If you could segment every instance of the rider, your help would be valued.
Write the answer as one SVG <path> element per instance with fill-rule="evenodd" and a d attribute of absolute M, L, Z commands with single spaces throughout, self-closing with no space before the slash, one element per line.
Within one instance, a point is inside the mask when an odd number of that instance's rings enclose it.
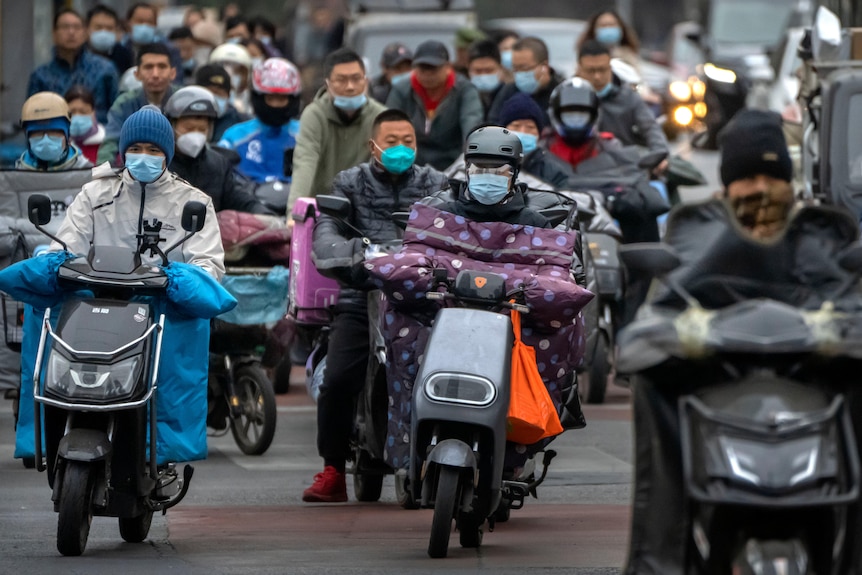
<path fill-rule="evenodd" d="M 465 145 L 466 177 L 466 186 L 455 199 L 442 205 L 440 209 L 480 222 L 492 221 L 546 228 L 551 227 L 546 218 L 525 205 L 525 185 L 516 183 L 523 157 L 521 141 L 515 133 L 499 126 L 487 126 L 476 129 L 468 135 Z"/>
<path fill-rule="evenodd" d="M 176 154 L 168 166 L 170 170 L 211 197 L 215 211 L 230 210 L 267 214 L 272 213 L 248 191 L 245 178 L 236 174 L 230 159 L 207 145 L 217 113 L 215 98 L 209 90 L 199 86 L 187 86 L 174 93 L 165 106 L 165 114 L 171 121 L 175 137 Z"/>
<path fill-rule="evenodd" d="M 351 233 L 336 219 L 323 214 L 314 229 L 313 260 L 319 271 L 338 280 L 340 290 L 330 334 L 327 364 L 318 400 L 317 433 L 318 450 L 324 461 L 324 471 L 315 476 L 313 485 L 304 491 L 302 500 L 312 502 L 347 502 L 345 466 L 348 455 L 355 400 L 364 384 L 364 375 L 369 359 L 369 330 L 366 293 L 370 289 L 367 272 L 363 266 L 365 245 L 361 238 Z M 348 222 L 374 244 L 398 239 L 402 233 L 390 216 L 394 211 L 407 211 L 414 202 L 449 185 L 446 176 L 430 167 L 415 165 L 416 135 L 409 116 L 395 109 L 380 112 L 373 121 L 371 137 L 367 144 L 372 160 L 339 173 L 333 182 L 332 194 L 348 198 L 352 207 Z"/>
<path fill-rule="evenodd" d="M 92 163 L 84 157 L 80 150 L 70 139 L 70 129 L 71 119 L 68 105 L 61 95 L 50 92 L 39 92 L 27 99 L 22 107 L 21 122 L 27 138 L 27 149 L 16 162 L 16 170 L 57 171 L 91 167 Z"/>
<path fill-rule="evenodd" d="M 239 171 L 251 179 L 260 183 L 274 181 L 290 182 L 292 176 L 293 152 L 298 134 L 301 86 L 299 71 L 291 62 L 282 58 L 271 58 L 253 67 L 253 88 L 251 100 L 255 113 L 255 118 L 228 128 L 219 142 L 218 146 L 236 150 L 240 157 Z"/>

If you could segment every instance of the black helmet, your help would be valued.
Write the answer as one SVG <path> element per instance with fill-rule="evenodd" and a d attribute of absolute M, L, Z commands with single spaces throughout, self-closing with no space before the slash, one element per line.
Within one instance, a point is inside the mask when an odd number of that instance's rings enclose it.
<path fill-rule="evenodd" d="M 581 78 L 575 77 L 564 81 L 554 88 L 550 96 L 548 112 L 553 126 L 557 133 L 568 143 L 579 146 L 591 137 L 599 114 L 599 107 L 598 98 L 590 83 Z"/>
<path fill-rule="evenodd" d="M 513 169 L 513 182 L 516 177 L 521 165 L 523 157 L 522 146 L 520 139 L 515 133 L 505 128 L 497 126 L 485 126 L 475 130 L 468 135 L 465 145 L 465 161 L 469 164 L 473 164 L 484 167 L 496 167 L 505 164 L 511 165 Z"/>
<path fill-rule="evenodd" d="M 201 116 L 214 119 L 218 116 L 215 99 L 212 93 L 207 89 L 200 86 L 190 86 L 179 89 L 171 96 L 165 106 L 164 113 L 167 117 L 173 120 L 189 116 Z"/>

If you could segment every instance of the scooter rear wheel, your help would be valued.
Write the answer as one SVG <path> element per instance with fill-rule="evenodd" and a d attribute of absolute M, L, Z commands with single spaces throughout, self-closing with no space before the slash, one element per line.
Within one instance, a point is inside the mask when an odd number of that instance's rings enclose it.
<path fill-rule="evenodd" d="M 244 365 L 235 370 L 235 388 L 242 412 L 238 418 L 231 420 L 231 430 L 235 440 L 242 452 L 248 455 L 262 455 L 271 444 L 275 433 L 277 410 L 275 395 L 270 381 L 261 368 L 256 365 Z"/>
<path fill-rule="evenodd" d="M 449 541 L 452 529 L 452 521 L 455 515 L 455 510 L 458 498 L 460 475 L 458 471 L 449 467 L 441 466 L 439 470 L 432 523 L 428 551 L 428 555 L 432 558 L 445 558 L 448 552 Z"/>
<path fill-rule="evenodd" d="M 119 517 L 119 529 L 122 539 L 127 542 L 134 543 L 138 543 L 145 540 L 150 529 L 153 515 L 153 511 L 146 511 L 140 516 L 127 518 Z"/>
<path fill-rule="evenodd" d="M 381 498 L 384 476 L 382 472 L 369 471 L 371 457 L 365 450 L 358 450 L 354 474 L 354 491 L 357 500 L 363 502 L 376 502 Z"/>
<path fill-rule="evenodd" d="M 92 495 L 93 487 L 91 479 L 91 469 L 89 464 L 81 462 L 66 460 L 63 475 L 63 481 L 58 504 L 59 510 L 57 538 L 57 549 L 63 556 L 78 556 L 82 554 L 86 546 L 92 520 Z"/>

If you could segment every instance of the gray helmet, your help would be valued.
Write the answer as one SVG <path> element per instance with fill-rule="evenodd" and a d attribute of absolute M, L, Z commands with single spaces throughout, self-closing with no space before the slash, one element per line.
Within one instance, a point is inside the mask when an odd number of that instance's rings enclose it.
<path fill-rule="evenodd" d="M 179 89 L 171 96 L 165 106 L 164 113 L 167 117 L 173 120 L 190 116 L 201 116 L 214 119 L 218 116 L 215 99 L 212 93 L 208 89 L 198 86 L 190 86 Z"/>
<path fill-rule="evenodd" d="M 491 167 L 507 164 L 513 166 L 513 176 L 511 180 L 515 181 L 523 159 L 522 145 L 518 136 L 513 132 L 505 128 L 497 126 L 485 126 L 475 130 L 468 135 L 465 145 L 465 158 L 466 162 L 481 166 Z"/>

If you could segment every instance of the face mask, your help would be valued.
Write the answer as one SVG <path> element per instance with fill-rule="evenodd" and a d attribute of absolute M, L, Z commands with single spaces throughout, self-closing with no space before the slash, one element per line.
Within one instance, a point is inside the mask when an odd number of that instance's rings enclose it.
<path fill-rule="evenodd" d="M 406 81 L 410 78 L 412 71 L 409 71 L 393 76 L 390 81 L 391 85 L 394 86 L 398 85 Z"/>
<path fill-rule="evenodd" d="M 374 144 L 381 152 L 381 163 L 386 171 L 395 174 L 401 174 L 408 170 L 414 163 L 416 153 L 414 149 L 403 145 L 398 145 L 382 150 L 375 142 Z"/>
<path fill-rule="evenodd" d="M 507 50 L 502 52 L 501 53 L 501 62 L 502 66 L 508 70 L 512 70 L 512 50 Z"/>
<path fill-rule="evenodd" d="M 622 39 L 622 29 L 616 25 L 612 27 L 608 27 L 596 28 L 595 32 L 597 41 L 607 45 L 618 45 Z"/>
<path fill-rule="evenodd" d="M 164 170 L 165 157 L 146 154 L 142 154 L 128 153 L 126 157 L 125 165 L 134 179 L 140 182 L 146 183 L 150 183 L 156 180 Z"/>
<path fill-rule="evenodd" d="M 516 87 L 521 92 L 529 94 L 533 94 L 538 89 L 539 85 L 538 79 L 537 79 L 533 70 L 528 71 L 515 72 L 514 77 Z"/>
<path fill-rule="evenodd" d="M 494 90 L 499 86 L 500 82 L 499 76 L 495 73 L 483 74 L 474 76 L 470 78 L 472 82 L 480 92 L 490 92 Z"/>
<path fill-rule="evenodd" d="M 367 96 L 363 93 L 356 96 L 349 97 L 333 95 L 333 105 L 337 108 L 347 112 L 352 112 L 357 110 L 364 106 L 367 101 Z"/>
<path fill-rule="evenodd" d="M 231 86 L 234 91 L 238 91 L 241 87 L 242 79 L 241 75 L 237 74 L 230 74 L 231 82 Z"/>
<path fill-rule="evenodd" d="M 497 204 L 503 200 L 509 192 L 509 177 L 496 174 L 474 174 L 469 177 L 468 188 L 472 197 L 477 201 L 485 205 L 493 205 Z"/>
<path fill-rule="evenodd" d="M 58 136 L 51 136 L 45 133 L 41 138 L 37 137 L 29 138 L 29 144 L 31 152 L 40 160 L 49 163 L 57 162 L 63 158 L 66 146 L 65 138 Z"/>
<path fill-rule="evenodd" d="M 94 126 L 92 115 L 82 115 L 76 114 L 71 117 L 70 131 L 70 135 L 77 137 L 87 134 Z"/>
<path fill-rule="evenodd" d="M 235 44 L 239 44 L 242 40 L 242 38 L 238 36 L 234 36 L 236 37 L 232 37 L 225 40 L 226 43 Z"/>
<path fill-rule="evenodd" d="M 184 155 L 194 158 L 198 157 L 205 146 L 207 138 L 206 134 L 197 131 L 195 132 L 190 132 L 182 135 L 177 138 L 176 143 L 177 149 Z"/>
<path fill-rule="evenodd" d="M 227 111 L 228 99 L 221 97 L 215 97 L 216 108 L 218 117 L 223 117 Z"/>
<path fill-rule="evenodd" d="M 534 151 L 537 147 L 538 139 L 535 135 L 517 131 L 513 133 L 515 133 L 521 141 L 523 154 L 526 155 Z"/>
<path fill-rule="evenodd" d="M 602 99 L 610 95 L 614 85 L 613 82 L 609 82 L 609 83 L 596 92 L 598 98 Z"/>
<path fill-rule="evenodd" d="M 99 30 L 90 34 L 90 43 L 93 49 L 98 52 L 107 53 L 113 48 L 116 42 L 116 36 L 113 32 L 106 30 Z"/>
<path fill-rule="evenodd" d="M 196 62 L 195 58 L 191 58 L 186 60 L 185 60 L 182 65 L 184 69 L 189 70 L 193 70 L 196 66 Z"/>
<path fill-rule="evenodd" d="M 132 29 L 132 41 L 137 45 L 152 43 L 155 37 L 155 27 L 147 24 L 135 24 Z"/>
<path fill-rule="evenodd" d="M 563 112 L 560 116 L 560 120 L 566 127 L 574 129 L 580 129 L 587 125 L 590 119 L 590 114 L 587 112 Z"/>

